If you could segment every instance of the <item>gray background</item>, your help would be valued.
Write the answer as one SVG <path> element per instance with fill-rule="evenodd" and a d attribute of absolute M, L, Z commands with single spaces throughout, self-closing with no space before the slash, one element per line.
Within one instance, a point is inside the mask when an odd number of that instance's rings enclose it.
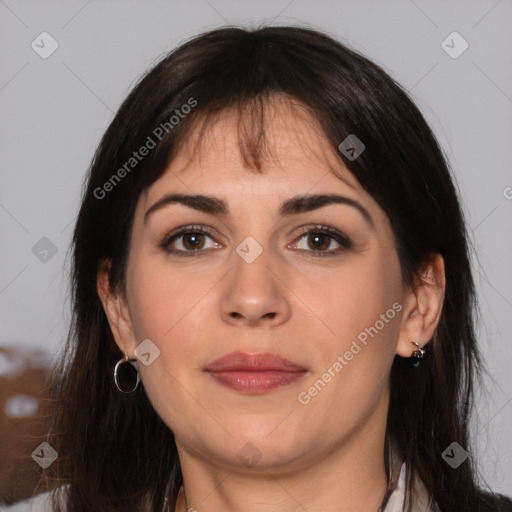
<path fill-rule="evenodd" d="M 409 90 L 438 137 L 456 174 L 477 257 L 474 264 L 483 315 L 480 338 L 491 379 L 480 395 L 477 416 L 471 427 L 478 440 L 472 455 L 481 462 L 481 477 L 496 490 L 512 496 L 512 271 L 512 171 L 512 4 L 511 0 L 449 1 L 404 0 L 395 2 L 283 0 L 274 1 L 196 0 L 167 2 L 31 1 L 0 0 L 0 139 L 3 145 L 0 154 L 0 311 L 1 319 L 0 346 L 21 344 L 28 347 L 43 347 L 56 355 L 65 337 L 69 318 L 66 257 L 84 175 L 99 139 L 136 78 L 164 53 L 195 33 L 229 23 L 251 25 L 262 23 L 311 25 L 325 30 L 373 59 Z M 455 30 L 468 42 L 469 48 L 456 59 L 447 54 L 440 44 Z M 58 49 L 45 60 L 30 47 L 44 30 L 58 42 Z M 45 236 L 58 248 L 56 254 L 36 257 L 31 248 Z M 447 39 L 454 52 L 461 48 L 460 41 Z"/>

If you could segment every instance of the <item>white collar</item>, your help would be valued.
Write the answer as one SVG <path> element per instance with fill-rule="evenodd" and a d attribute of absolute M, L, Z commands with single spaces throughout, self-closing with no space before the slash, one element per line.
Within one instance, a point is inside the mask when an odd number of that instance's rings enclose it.
<path fill-rule="evenodd" d="M 405 500 L 406 482 L 406 465 L 404 462 L 401 466 L 400 474 L 395 488 L 391 494 L 386 506 L 382 512 L 402 512 L 404 509 L 404 504 L 407 504 Z M 441 512 L 437 504 L 434 502 L 434 508 L 428 504 L 428 496 L 427 491 L 424 485 L 421 481 L 417 480 L 414 489 L 414 505 L 413 512 Z"/>
<path fill-rule="evenodd" d="M 401 512 L 405 499 L 405 484 L 406 466 L 403 462 L 401 469 L 398 481 L 397 486 L 392 493 L 386 506 L 383 512 Z"/>

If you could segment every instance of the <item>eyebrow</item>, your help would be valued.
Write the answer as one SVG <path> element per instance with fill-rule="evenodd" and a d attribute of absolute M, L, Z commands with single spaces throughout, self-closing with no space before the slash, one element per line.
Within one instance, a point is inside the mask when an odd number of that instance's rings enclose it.
<path fill-rule="evenodd" d="M 288 198 L 280 207 L 279 212 L 281 216 L 288 216 L 313 211 L 332 204 L 341 204 L 353 207 L 362 215 L 371 228 L 375 229 L 375 224 L 368 210 L 357 201 L 347 197 L 335 194 L 304 194 Z M 196 210 L 207 214 L 223 216 L 229 215 L 229 208 L 226 202 L 222 199 L 211 196 L 204 195 L 172 194 L 166 194 L 149 208 L 144 215 L 144 223 L 146 223 L 152 214 L 172 204 L 181 204 Z"/>

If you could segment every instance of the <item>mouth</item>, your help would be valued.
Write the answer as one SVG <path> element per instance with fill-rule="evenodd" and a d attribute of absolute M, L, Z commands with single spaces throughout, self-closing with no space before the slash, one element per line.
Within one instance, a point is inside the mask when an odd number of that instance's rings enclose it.
<path fill-rule="evenodd" d="M 264 353 L 258 354 L 252 354 L 240 352 L 234 352 L 218 359 L 207 365 L 204 370 L 208 375 L 221 385 L 246 394 L 261 394 L 292 383 L 303 377 L 309 370 L 275 354 Z"/>

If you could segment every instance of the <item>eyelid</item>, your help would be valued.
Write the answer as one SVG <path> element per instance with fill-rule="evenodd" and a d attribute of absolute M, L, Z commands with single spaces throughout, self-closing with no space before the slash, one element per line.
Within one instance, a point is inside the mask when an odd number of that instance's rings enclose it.
<path fill-rule="evenodd" d="M 339 236 L 349 240 L 347 236 L 342 232 L 337 229 L 332 227 L 328 225 L 320 224 L 308 224 L 299 228 L 299 236 L 303 236 L 305 234 L 312 232 L 321 232 Z"/>
<path fill-rule="evenodd" d="M 188 224 L 183 226 L 176 228 L 166 235 L 169 238 L 189 232 L 195 231 L 199 232 L 203 232 L 209 235 L 213 235 L 215 230 L 209 226 L 201 224 Z"/>

